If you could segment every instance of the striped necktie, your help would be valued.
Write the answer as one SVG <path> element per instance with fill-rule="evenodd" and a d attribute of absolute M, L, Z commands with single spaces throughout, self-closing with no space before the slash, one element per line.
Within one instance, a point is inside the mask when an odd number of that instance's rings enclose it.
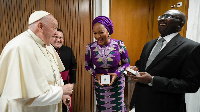
<path fill-rule="evenodd" d="M 146 68 L 150 65 L 155 58 L 159 53 L 160 52 L 163 45 L 163 42 L 166 40 L 164 38 L 160 38 L 157 42 L 156 46 L 155 47 L 150 55 L 146 64 Z"/>

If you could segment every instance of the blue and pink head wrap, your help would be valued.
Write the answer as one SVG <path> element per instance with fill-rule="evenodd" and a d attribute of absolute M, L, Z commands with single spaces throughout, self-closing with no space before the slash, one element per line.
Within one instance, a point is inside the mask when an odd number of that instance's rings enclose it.
<path fill-rule="evenodd" d="M 100 23 L 105 26 L 105 27 L 108 31 L 110 36 L 113 32 L 113 23 L 112 22 L 108 17 L 104 16 L 99 16 L 95 18 L 92 23 L 92 29 L 95 23 Z"/>

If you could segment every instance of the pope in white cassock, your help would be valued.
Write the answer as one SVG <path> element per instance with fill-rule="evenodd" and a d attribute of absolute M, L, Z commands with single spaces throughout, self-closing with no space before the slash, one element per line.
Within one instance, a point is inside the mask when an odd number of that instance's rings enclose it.
<path fill-rule="evenodd" d="M 72 94 L 72 85 L 63 85 L 63 82 L 61 78 L 60 72 L 64 70 L 64 67 L 58 55 L 50 44 L 50 39 L 55 35 L 57 30 L 58 24 L 57 20 L 49 13 L 45 11 L 36 11 L 30 15 L 29 20 L 29 29 L 16 37 L 6 44 L 0 56 L 0 112 L 61 112 L 61 101 L 66 102 L 66 100 L 70 98 L 69 94 Z"/>

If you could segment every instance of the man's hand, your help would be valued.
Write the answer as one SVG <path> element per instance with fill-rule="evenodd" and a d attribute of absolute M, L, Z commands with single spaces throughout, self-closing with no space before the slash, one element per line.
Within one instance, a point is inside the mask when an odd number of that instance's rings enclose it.
<path fill-rule="evenodd" d="M 150 83 L 152 79 L 152 77 L 149 73 L 145 72 L 139 72 L 140 76 L 130 75 L 130 78 L 135 81 L 138 82 L 146 84 Z"/>
<path fill-rule="evenodd" d="M 111 86 L 117 77 L 117 74 L 115 73 L 109 73 L 107 74 L 112 76 L 111 83 L 108 85 Z"/>
<path fill-rule="evenodd" d="M 73 84 L 66 84 L 62 86 L 63 91 L 63 95 L 68 95 L 72 94 L 73 88 Z"/>
<path fill-rule="evenodd" d="M 103 74 L 96 74 L 96 78 L 99 84 L 99 85 L 104 86 L 100 83 L 101 75 L 105 75 Z"/>
<path fill-rule="evenodd" d="M 63 103 L 67 106 L 71 107 L 71 97 L 68 95 L 63 95 L 62 97 Z"/>

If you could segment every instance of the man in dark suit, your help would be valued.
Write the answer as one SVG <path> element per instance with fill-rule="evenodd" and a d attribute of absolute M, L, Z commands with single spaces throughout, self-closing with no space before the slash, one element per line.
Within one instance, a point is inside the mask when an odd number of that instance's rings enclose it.
<path fill-rule="evenodd" d="M 200 44 L 198 43 L 183 37 L 178 33 L 182 28 L 185 24 L 186 18 L 185 14 L 177 10 L 170 10 L 165 13 L 162 16 L 158 17 L 158 29 L 161 35 L 156 39 L 149 42 L 144 46 L 140 59 L 136 62 L 136 66 L 133 66 L 131 69 L 138 70 L 140 75 L 136 76 L 130 73 L 129 73 L 132 80 L 136 81 L 135 89 L 132 98 L 130 106 L 131 110 L 135 105 L 135 112 L 186 112 L 185 99 L 185 93 L 189 93 L 196 92 L 200 85 Z M 157 45 L 161 39 L 163 39 L 160 45 L 161 47 L 157 49 Z M 158 54 L 154 51 L 157 50 Z"/>

